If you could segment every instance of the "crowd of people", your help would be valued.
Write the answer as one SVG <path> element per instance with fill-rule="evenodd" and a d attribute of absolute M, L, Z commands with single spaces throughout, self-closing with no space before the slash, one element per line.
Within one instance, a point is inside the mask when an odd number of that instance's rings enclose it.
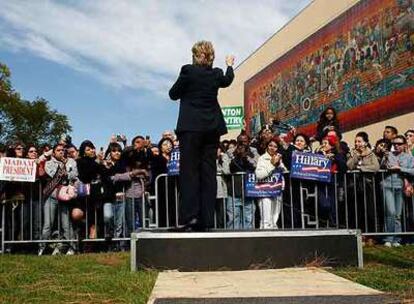
<path fill-rule="evenodd" d="M 376 231 L 379 226 L 382 231 L 393 233 L 401 232 L 404 200 L 413 196 L 412 181 L 414 174 L 414 129 L 407 130 L 404 134 L 400 134 L 395 126 L 385 126 L 382 138 L 372 146 L 367 132 L 357 132 L 353 146 L 343 141 L 339 122 L 334 108 L 329 107 L 320 115 L 316 134 L 310 138 L 292 128 L 273 123 L 265 125 L 255 138 L 251 138 L 243 130 L 235 140 L 222 140 L 217 151 L 217 198 L 216 211 L 217 227 L 235 229 L 277 229 L 282 227 L 303 228 L 302 215 L 300 205 L 302 188 L 318 187 L 317 201 L 319 218 L 332 226 L 340 227 L 341 221 L 338 217 L 345 213 L 356 215 L 347 217 L 347 227 L 360 228 L 365 231 Z M 63 240 L 51 249 L 50 242 L 40 243 L 37 248 L 39 256 L 53 250 L 52 254 L 73 254 L 81 248 L 72 240 L 102 238 L 108 241 L 111 250 L 122 250 L 128 247 L 126 240 L 132 232 L 143 226 L 148 210 L 155 210 L 146 198 L 146 194 L 154 195 L 157 175 L 168 173 L 167 167 L 173 148 L 180 146 L 173 131 L 165 131 L 158 144 L 152 144 L 149 139 L 139 135 L 133 138 L 129 146 L 124 135 L 113 135 L 106 150 L 97 151 L 94 143 L 86 139 L 77 148 L 67 136 L 53 146 L 45 145 L 38 147 L 20 142 L 0 147 L 0 157 L 29 158 L 37 161 L 36 183 L 1 182 L 0 189 L 6 240 L 50 240 L 56 237 Z M 289 181 L 290 193 L 272 197 L 250 198 L 245 195 L 242 172 L 254 172 L 258 179 L 265 179 L 278 170 L 288 176 L 292 165 L 292 155 L 296 152 L 311 152 L 321 154 L 332 161 L 331 172 L 337 175 L 328 185 L 293 179 Z M 157 219 L 158 227 L 176 226 L 173 184 L 170 179 L 165 187 L 159 187 L 157 202 Z M 389 234 L 382 240 L 386 246 L 401 246 L 401 237 L 396 234 Z M 379 203 L 373 208 L 369 208 L 379 197 L 383 200 L 383 211 Z M 356 173 L 351 180 L 346 180 L 345 173 L 350 170 Z M 357 202 L 339 206 L 345 195 L 348 201 Z M 377 180 L 374 174 L 381 170 L 382 178 Z M 382 223 L 377 218 L 380 210 L 383 215 Z M 121 242 L 110 242 L 115 237 Z M 282 216 L 286 220 L 281 224 Z"/>

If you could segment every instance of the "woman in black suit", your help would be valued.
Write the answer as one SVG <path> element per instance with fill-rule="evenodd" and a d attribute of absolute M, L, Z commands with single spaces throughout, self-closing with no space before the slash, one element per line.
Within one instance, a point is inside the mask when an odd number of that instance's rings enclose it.
<path fill-rule="evenodd" d="M 207 41 L 199 41 L 192 47 L 193 63 L 182 66 L 179 77 L 168 93 L 173 101 L 180 99 L 180 108 L 176 131 L 180 145 L 180 191 L 181 195 L 180 214 L 180 223 L 188 230 L 204 230 L 213 227 L 214 209 L 217 188 L 216 175 L 216 154 L 220 136 L 228 132 L 225 123 L 217 97 L 219 88 L 226 88 L 232 83 L 234 76 L 233 72 L 234 56 L 226 56 L 227 69 L 225 75 L 220 68 L 213 68 L 214 50 L 212 43 Z"/>

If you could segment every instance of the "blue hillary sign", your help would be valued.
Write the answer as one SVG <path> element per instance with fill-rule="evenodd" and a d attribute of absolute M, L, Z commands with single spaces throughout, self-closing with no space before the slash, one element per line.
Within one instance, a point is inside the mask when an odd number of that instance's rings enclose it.
<path fill-rule="evenodd" d="M 275 170 L 272 175 L 266 178 L 261 180 L 257 179 L 255 173 L 247 173 L 245 180 L 245 193 L 246 197 L 264 198 L 267 197 L 276 197 L 281 195 L 285 185 L 283 174 L 281 171 Z"/>
<path fill-rule="evenodd" d="M 180 153 L 179 148 L 174 148 L 171 153 L 170 155 L 170 159 L 167 164 L 167 174 L 170 176 L 174 176 L 179 175 L 180 161 Z"/>
<path fill-rule="evenodd" d="M 290 174 L 292 178 L 320 181 L 321 182 L 331 182 L 331 161 L 327 158 L 320 154 L 307 153 L 297 152 L 292 152 L 292 161 L 291 170 Z"/>

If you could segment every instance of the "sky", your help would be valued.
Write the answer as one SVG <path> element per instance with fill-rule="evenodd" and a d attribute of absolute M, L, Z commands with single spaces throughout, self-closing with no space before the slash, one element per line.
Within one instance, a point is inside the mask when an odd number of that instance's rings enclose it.
<path fill-rule="evenodd" d="M 225 68 L 224 59 L 227 54 L 235 54 L 237 66 L 284 25 L 309 4 L 312 0 L 228 0 L 224 1 L 218 0 L 108 0 L 94 1 L 68 0 L 64 1 L 38 0 L 0 0 L 0 61 L 11 69 L 13 86 L 25 100 L 33 100 L 38 96 L 48 100 L 52 108 L 67 115 L 73 128 L 71 135 L 78 146 L 83 139 L 90 139 L 98 146 L 106 145 L 111 134 L 126 134 L 129 139 L 138 134 L 150 136 L 153 142 L 157 142 L 164 130 L 175 128 L 180 103 L 169 100 L 168 91 L 176 79 L 182 64 L 191 63 L 191 47 L 198 40 L 209 40 L 213 42 L 216 53 L 215 66 Z"/>

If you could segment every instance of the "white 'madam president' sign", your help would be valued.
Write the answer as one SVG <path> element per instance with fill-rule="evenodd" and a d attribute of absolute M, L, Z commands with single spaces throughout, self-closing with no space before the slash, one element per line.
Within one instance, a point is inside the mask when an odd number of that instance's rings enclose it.
<path fill-rule="evenodd" d="M 36 164 L 35 160 L 22 158 L 14 158 L 4 157 L 0 159 L 0 180 L 11 181 L 34 182 L 36 177 Z"/>

